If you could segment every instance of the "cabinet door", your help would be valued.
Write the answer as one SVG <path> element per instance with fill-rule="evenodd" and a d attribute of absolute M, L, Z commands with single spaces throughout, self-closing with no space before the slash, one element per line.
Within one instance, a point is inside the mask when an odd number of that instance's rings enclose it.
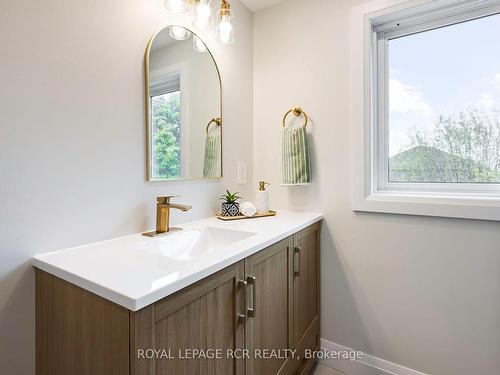
<path fill-rule="evenodd" d="M 246 361 L 246 375 L 271 375 L 286 373 L 289 361 L 283 358 L 257 358 L 259 353 L 264 354 L 264 350 L 268 349 L 282 350 L 290 348 L 290 304 L 291 296 L 290 283 L 292 268 L 289 261 L 292 251 L 292 238 L 288 238 L 250 257 L 245 260 L 245 272 L 247 276 L 247 312 L 246 335 L 246 345 L 250 353 L 250 358 Z"/>
<path fill-rule="evenodd" d="M 307 339 L 319 325 L 319 258 L 320 224 L 317 223 L 301 231 L 294 235 L 294 246 L 292 258 L 293 268 L 293 327 L 292 331 L 293 339 L 293 345 L 299 347 L 303 346 L 304 341 L 311 341 Z"/>
<path fill-rule="evenodd" d="M 244 349 L 244 324 L 239 315 L 244 313 L 244 261 L 231 266 L 157 303 L 131 315 L 131 351 L 131 375 L 220 375 L 244 375 L 244 359 L 227 358 L 228 354 Z M 164 351 L 159 355 L 155 355 L 153 359 L 141 358 L 140 352 L 150 348 Z M 194 353 L 188 350 L 199 350 L 198 358 L 191 358 Z M 207 356 L 219 356 L 219 352 L 223 358 L 199 358 Z M 163 354 L 174 358 L 161 358 Z M 214 349 L 219 350 L 218 354 Z"/>

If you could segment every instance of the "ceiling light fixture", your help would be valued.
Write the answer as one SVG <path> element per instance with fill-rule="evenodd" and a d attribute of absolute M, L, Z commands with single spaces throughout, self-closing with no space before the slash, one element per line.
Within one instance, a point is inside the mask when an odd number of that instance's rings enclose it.
<path fill-rule="evenodd" d="M 199 38 L 197 36 L 193 35 L 193 48 L 196 52 L 203 53 L 207 52 L 208 50 L 206 46 L 203 41 Z"/>
<path fill-rule="evenodd" d="M 171 13 L 176 14 L 186 13 L 191 7 L 193 16 L 192 24 L 196 29 L 206 31 L 211 29 L 214 24 L 214 13 L 211 4 L 211 0 L 165 0 L 165 6 Z M 234 43 L 234 28 L 231 22 L 233 15 L 230 4 L 228 0 L 221 0 L 220 9 L 218 13 L 219 18 L 216 33 L 216 38 L 221 44 L 228 45 Z M 182 28 L 173 26 L 170 30 L 170 34 L 174 39 L 181 40 L 187 39 L 192 33 Z M 196 45 L 196 39 L 192 42 Z"/>
<path fill-rule="evenodd" d="M 220 18 L 219 23 L 217 29 L 217 40 L 224 45 L 228 45 L 234 43 L 234 29 L 231 20 L 233 18 L 233 14 L 231 10 L 231 6 L 227 0 L 222 0 L 221 4 L 221 8 L 219 12 Z"/>
<path fill-rule="evenodd" d="M 166 9 L 175 14 L 180 14 L 185 13 L 190 9 L 186 0 L 165 0 L 164 4 L 165 4 Z"/>
<path fill-rule="evenodd" d="M 177 40 L 183 40 L 188 39 L 191 35 L 192 34 L 188 30 L 183 27 L 177 26 L 171 26 L 169 31 L 169 35 L 174 39 Z"/>
<path fill-rule="evenodd" d="M 212 28 L 213 24 L 213 13 L 210 4 L 209 0 L 199 0 L 195 7 L 195 17 L 193 21 L 193 25 L 196 29 L 203 30 L 208 30 Z"/>

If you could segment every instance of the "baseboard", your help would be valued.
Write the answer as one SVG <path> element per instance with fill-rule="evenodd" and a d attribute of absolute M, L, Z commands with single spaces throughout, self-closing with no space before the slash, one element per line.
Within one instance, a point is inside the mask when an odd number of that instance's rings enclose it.
<path fill-rule="evenodd" d="M 419 371 L 408 368 L 380 358 L 366 354 L 364 354 L 361 358 L 356 360 L 338 359 L 327 358 L 321 359 L 320 363 L 326 366 L 343 372 L 347 375 L 428 375 Z M 338 352 L 343 351 L 353 351 L 355 350 L 321 338 L 321 348 L 328 352 L 334 351 Z"/>

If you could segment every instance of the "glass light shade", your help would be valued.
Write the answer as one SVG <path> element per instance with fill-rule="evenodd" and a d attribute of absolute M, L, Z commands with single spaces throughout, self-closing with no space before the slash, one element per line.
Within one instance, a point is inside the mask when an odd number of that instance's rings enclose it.
<path fill-rule="evenodd" d="M 186 0 L 165 0 L 165 7 L 170 11 L 175 14 L 181 14 L 186 12 L 190 9 Z"/>
<path fill-rule="evenodd" d="M 186 29 L 182 27 L 178 26 L 171 26 L 169 32 L 169 34 L 173 39 L 178 40 L 184 40 L 190 37 L 191 33 Z"/>
<path fill-rule="evenodd" d="M 221 43 L 225 45 L 233 44 L 234 40 L 234 30 L 233 25 L 232 25 L 230 20 L 231 16 L 222 16 L 218 26 L 217 29 L 217 40 Z"/>
<path fill-rule="evenodd" d="M 196 6 L 195 13 L 195 17 L 193 21 L 193 26 L 198 29 L 202 30 L 206 30 L 210 29 L 213 25 L 213 14 L 208 0 L 200 0 Z"/>
<path fill-rule="evenodd" d="M 193 36 L 193 49 L 197 52 L 202 53 L 206 53 L 208 50 L 206 46 L 201 39 L 194 35 Z"/>

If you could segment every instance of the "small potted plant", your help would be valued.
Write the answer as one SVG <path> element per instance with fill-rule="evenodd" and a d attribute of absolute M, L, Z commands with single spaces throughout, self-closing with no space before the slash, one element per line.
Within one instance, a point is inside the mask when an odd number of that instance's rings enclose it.
<path fill-rule="evenodd" d="M 226 189 L 226 194 L 224 194 L 221 198 L 222 202 L 223 200 L 222 207 L 222 216 L 227 216 L 231 217 L 238 216 L 240 212 L 239 207 L 239 203 L 237 203 L 237 200 L 241 198 L 238 194 L 239 193 L 232 193 L 227 190 Z"/>

